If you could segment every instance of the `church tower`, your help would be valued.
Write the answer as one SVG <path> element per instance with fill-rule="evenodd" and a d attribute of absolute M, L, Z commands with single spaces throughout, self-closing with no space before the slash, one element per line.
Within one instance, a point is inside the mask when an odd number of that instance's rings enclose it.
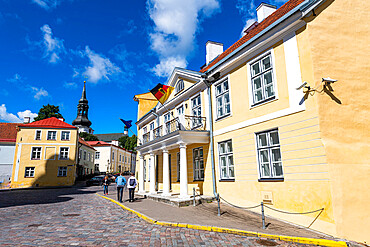
<path fill-rule="evenodd" d="M 77 118 L 71 124 L 79 128 L 79 132 L 84 132 L 92 134 L 93 132 L 92 128 L 90 128 L 91 124 L 92 124 L 90 120 L 88 118 L 88 111 L 89 107 L 88 105 L 88 101 L 86 97 L 86 81 L 84 81 L 84 85 L 81 99 L 80 98 L 79 103 L 77 106 Z"/>

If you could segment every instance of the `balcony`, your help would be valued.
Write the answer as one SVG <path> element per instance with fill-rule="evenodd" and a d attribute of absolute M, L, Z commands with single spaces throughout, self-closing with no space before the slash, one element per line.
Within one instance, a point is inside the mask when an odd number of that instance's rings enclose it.
<path fill-rule="evenodd" d="M 204 117 L 192 116 L 184 115 L 186 116 L 181 116 L 173 119 L 163 125 L 162 125 L 143 135 L 143 144 L 147 143 L 165 136 L 177 131 L 206 131 L 206 118 Z"/>

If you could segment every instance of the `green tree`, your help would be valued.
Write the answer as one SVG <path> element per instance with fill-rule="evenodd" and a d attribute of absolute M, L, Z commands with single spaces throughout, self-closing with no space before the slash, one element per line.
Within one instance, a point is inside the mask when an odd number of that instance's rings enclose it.
<path fill-rule="evenodd" d="M 43 105 L 43 107 L 39 110 L 38 115 L 35 119 L 34 117 L 34 121 L 38 121 L 44 119 L 52 117 L 60 118 L 64 118 L 63 117 L 59 111 L 59 106 L 56 106 L 48 104 L 49 105 Z"/>
<path fill-rule="evenodd" d="M 137 145 L 137 136 L 135 135 L 130 136 L 132 137 L 127 136 L 123 136 L 118 139 L 119 143 L 119 146 L 128 150 L 134 151 L 134 150 Z"/>
<path fill-rule="evenodd" d="M 80 134 L 78 135 L 86 141 L 99 141 L 98 137 L 95 136 L 95 135 L 84 132 L 80 132 L 82 133 L 78 133 Z"/>

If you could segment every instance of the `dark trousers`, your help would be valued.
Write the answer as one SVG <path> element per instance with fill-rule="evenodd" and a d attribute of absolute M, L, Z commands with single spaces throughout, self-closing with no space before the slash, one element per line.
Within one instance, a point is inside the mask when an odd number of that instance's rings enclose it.
<path fill-rule="evenodd" d="M 104 185 L 104 194 L 108 194 L 108 185 Z"/>
<path fill-rule="evenodd" d="M 129 188 L 129 201 L 132 202 L 134 201 L 134 194 L 135 188 Z"/>
<path fill-rule="evenodd" d="M 124 187 L 117 187 L 117 200 L 120 202 L 124 201 L 123 200 L 123 191 Z"/>

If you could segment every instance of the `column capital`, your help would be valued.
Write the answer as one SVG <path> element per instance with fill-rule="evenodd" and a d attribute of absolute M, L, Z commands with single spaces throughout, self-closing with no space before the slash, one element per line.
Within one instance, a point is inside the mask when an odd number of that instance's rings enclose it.
<path fill-rule="evenodd" d="M 187 145 L 187 143 L 183 142 L 179 142 L 176 144 L 178 144 L 180 148 L 185 148 Z"/>
<path fill-rule="evenodd" d="M 163 148 L 161 149 L 163 153 L 168 153 L 169 152 L 167 148 Z"/>

